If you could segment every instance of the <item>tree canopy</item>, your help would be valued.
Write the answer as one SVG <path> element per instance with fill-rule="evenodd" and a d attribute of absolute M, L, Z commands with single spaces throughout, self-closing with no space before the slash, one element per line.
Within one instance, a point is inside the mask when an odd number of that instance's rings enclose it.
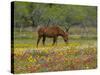
<path fill-rule="evenodd" d="M 40 3 L 24 2 L 14 2 L 14 23 L 15 27 L 19 27 L 21 24 L 23 27 L 30 26 L 37 26 L 42 24 L 43 25 L 49 25 L 56 24 L 60 25 L 64 26 L 62 25 L 66 25 L 71 24 L 69 25 L 83 24 L 87 25 L 96 26 L 97 20 L 97 7 L 95 6 L 88 6 L 72 5 L 57 4 L 53 4 L 49 3 L 50 4 L 44 3 Z"/>

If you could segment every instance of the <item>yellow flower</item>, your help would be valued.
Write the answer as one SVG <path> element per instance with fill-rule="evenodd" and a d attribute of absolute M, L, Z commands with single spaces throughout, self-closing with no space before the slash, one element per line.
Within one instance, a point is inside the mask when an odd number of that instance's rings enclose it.
<path fill-rule="evenodd" d="M 34 57 L 33 59 L 31 55 L 28 59 L 29 63 L 30 62 L 36 63 L 36 59 Z"/>

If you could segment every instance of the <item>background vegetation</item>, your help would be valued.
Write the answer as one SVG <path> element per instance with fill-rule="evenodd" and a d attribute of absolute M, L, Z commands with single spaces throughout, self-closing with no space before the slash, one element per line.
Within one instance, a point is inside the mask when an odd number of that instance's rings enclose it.
<path fill-rule="evenodd" d="M 91 26 L 96 28 L 97 24 L 97 7 L 93 6 L 85 6 L 73 5 L 69 5 L 65 6 L 67 5 L 55 4 L 43 4 L 39 3 L 23 2 L 15 2 L 14 9 L 14 27 L 20 28 L 20 30 L 21 30 L 26 27 L 36 27 L 40 25 L 45 25 L 43 26 L 50 25 L 54 25 L 52 24 L 57 25 L 64 26 L 71 25 L 72 27 L 76 25 L 82 29 L 82 28 L 85 29 L 86 32 L 88 32 L 88 28 L 87 27 Z"/>

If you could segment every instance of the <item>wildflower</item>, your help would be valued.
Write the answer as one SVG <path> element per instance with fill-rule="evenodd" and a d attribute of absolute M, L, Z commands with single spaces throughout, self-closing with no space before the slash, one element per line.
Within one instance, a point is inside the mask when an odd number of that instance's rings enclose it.
<path fill-rule="evenodd" d="M 29 63 L 30 62 L 36 63 L 36 59 L 34 57 L 33 59 L 31 55 L 28 59 Z"/>

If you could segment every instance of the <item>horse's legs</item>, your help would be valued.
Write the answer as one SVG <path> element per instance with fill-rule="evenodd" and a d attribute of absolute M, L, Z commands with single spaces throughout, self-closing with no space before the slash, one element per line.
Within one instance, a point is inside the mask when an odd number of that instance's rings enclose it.
<path fill-rule="evenodd" d="M 53 44 L 52 44 L 53 46 L 56 42 L 57 44 L 57 37 L 54 37 L 53 40 Z"/>
<path fill-rule="evenodd" d="M 57 36 L 56 38 L 56 41 L 55 42 L 57 46 Z"/>
<path fill-rule="evenodd" d="M 41 36 L 38 36 L 37 44 L 37 48 L 39 43 L 39 42 L 41 38 Z"/>
<path fill-rule="evenodd" d="M 42 39 L 43 45 L 45 45 L 45 41 L 46 37 L 43 36 L 43 41 Z"/>

